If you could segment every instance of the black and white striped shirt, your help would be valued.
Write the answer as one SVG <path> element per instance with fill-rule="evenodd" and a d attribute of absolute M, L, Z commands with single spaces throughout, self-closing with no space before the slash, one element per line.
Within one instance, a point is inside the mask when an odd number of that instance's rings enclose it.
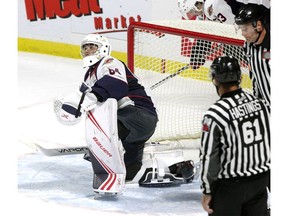
<path fill-rule="evenodd" d="M 250 69 L 250 77 L 252 81 L 253 87 L 253 93 L 255 96 L 264 100 L 269 104 L 267 105 L 271 105 L 270 100 L 270 44 L 270 32 L 267 31 L 267 32 L 263 41 L 260 45 L 258 45 L 251 43 L 245 42 L 244 45 L 244 52 L 247 59 L 249 63 Z"/>
<path fill-rule="evenodd" d="M 202 189 L 204 194 L 211 194 L 211 188 L 217 179 L 228 179 L 242 177 L 247 177 L 259 174 L 270 170 L 270 129 L 269 125 L 270 115 L 270 107 L 266 106 L 263 100 L 257 98 L 239 88 L 238 90 L 223 94 L 221 98 L 216 103 L 212 105 L 206 113 L 203 119 L 203 123 L 200 153 Z"/>

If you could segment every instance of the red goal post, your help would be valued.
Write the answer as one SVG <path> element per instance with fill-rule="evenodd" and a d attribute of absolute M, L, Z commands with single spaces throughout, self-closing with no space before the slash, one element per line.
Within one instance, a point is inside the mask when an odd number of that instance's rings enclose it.
<path fill-rule="evenodd" d="M 155 132 L 150 141 L 176 140 L 193 139 L 200 137 L 202 117 L 209 106 L 218 99 L 215 89 L 209 77 L 209 66 L 215 57 L 226 54 L 232 55 L 238 59 L 240 63 L 242 71 L 242 87 L 247 90 L 251 90 L 251 82 L 248 75 L 248 65 L 243 54 L 242 48 L 244 41 L 242 35 L 236 32 L 234 26 L 230 25 L 207 21 L 183 20 L 160 20 L 162 21 L 142 22 L 137 22 L 131 23 L 128 29 L 128 45 L 127 50 L 128 62 L 128 66 L 140 79 L 143 84 L 147 87 L 157 86 L 151 92 L 156 102 L 159 116 L 159 121 Z M 193 60 L 193 65 L 197 65 L 197 67 L 189 67 L 190 57 L 192 48 L 197 51 Z"/>

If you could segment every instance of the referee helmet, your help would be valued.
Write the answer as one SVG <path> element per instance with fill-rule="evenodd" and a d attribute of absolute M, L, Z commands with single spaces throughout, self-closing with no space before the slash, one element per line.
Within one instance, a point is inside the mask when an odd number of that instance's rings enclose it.
<path fill-rule="evenodd" d="M 219 84 L 235 82 L 240 83 L 241 77 L 241 72 L 239 64 L 237 59 L 231 56 L 223 56 L 215 58 L 210 67 L 210 73 L 212 80 L 215 79 Z"/>
<path fill-rule="evenodd" d="M 234 19 L 235 19 L 235 23 L 238 25 L 242 25 L 250 23 L 252 23 L 253 27 L 256 27 L 257 21 L 261 21 L 264 24 L 266 24 L 266 18 L 268 11 L 268 9 L 260 5 L 254 4 L 246 4 L 240 8 Z"/>

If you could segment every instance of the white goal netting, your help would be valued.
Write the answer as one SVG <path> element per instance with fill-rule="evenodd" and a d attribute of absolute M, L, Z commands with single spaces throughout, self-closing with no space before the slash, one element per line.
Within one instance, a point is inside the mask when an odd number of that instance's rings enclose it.
<path fill-rule="evenodd" d="M 201 122 L 204 114 L 208 107 L 219 98 L 209 76 L 209 66 L 215 57 L 223 55 L 232 55 L 239 60 L 243 72 L 242 87 L 248 90 L 251 89 L 251 84 L 248 74 L 248 67 L 242 51 L 242 46 L 244 41 L 241 35 L 236 33 L 233 25 L 224 24 L 204 21 L 170 20 L 163 21 L 143 22 L 137 22 L 130 25 L 128 32 L 128 66 L 140 79 L 145 86 L 152 89 L 151 92 L 155 100 L 159 116 L 159 122 L 155 133 L 149 141 L 178 140 L 199 138 L 201 130 Z"/>

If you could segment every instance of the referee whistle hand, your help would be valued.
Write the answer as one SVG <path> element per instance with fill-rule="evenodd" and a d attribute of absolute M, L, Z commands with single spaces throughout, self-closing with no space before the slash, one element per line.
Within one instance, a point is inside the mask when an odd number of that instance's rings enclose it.
<path fill-rule="evenodd" d="M 212 199 L 212 196 L 210 195 L 203 194 L 202 197 L 201 203 L 203 208 L 208 214 L 212 214 L 213 213 L 213 209 L 209 208 L 211 207 L 209 206 Z"/>

